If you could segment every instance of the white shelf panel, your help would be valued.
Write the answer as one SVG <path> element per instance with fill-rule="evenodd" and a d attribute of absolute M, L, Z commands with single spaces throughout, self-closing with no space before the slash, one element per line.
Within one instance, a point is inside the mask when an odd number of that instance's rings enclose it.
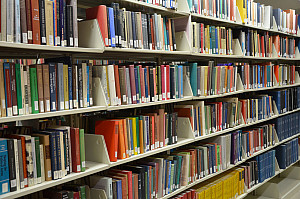
<path fill-rule="evenodd" d="M 0 123 L 11 122 L 23 120 L 27 120 L 43 118 L 60 116 L 67 115 L 75 114 L 92 112 L 104 110 L 108 110 L 106 106 L 94 106 L 92 107 L 82 108 L 76 109 L 59 111 L 42 113 L 32 114 L 26 115 L 22 115 L 7 117 L 0 117 Z"/>
<path fill-rule="evenodd" d="M 93 53 L 98 54 L 103 52 L 103 50 L 102 49 L 94 48 L 85 48 L 77 47 L 79 48 L 71 47 L 52 46 L 44 45 L 28 44 L 20 43 L 6 42 L 0 41 L 0 48 L 22 49 L 29 50 L 34 50 L 43 52 L 44 51 L 55 52 L 59 51 L 58 52 L 77 53 Z"/>
<path fill-rule="evenodd" d="M 266 149 L 259 151 L 255 153 L 251 156 L 246 158 L 243 160 L 238 162 L 234 165 L 230 165 L 227 169 L 220 171 L 217 172 L 207 176 L 201 179 L 197 180 L 194 182 L 186 186 L 180 188 L 169 194 L 161 198 L 163 199 L 167 199 L 172 197 L 194 186 L 211 178 L 225 172 L 245 162 L 250 159 L 267 151 L 268 151 L 273 148 L 283 143 L 293 139 L 298 136 L 300 135 L 300 133 L 297 134 L 280 142 L 275 144 L 274 146 L 269 147 Z M 288 168 L 293 165 L 293 164 L 288 167 Z M 297 163 L 299 161 L 298 159 Z M 281 170 L 280 172 L 282 172 Z"/>
<path fill-rule="evenodd" d="M 170 145 L 160 148 L 150 151 L 147 152 L 142 154 L 136 155 L 133 156 L 125 159 L 119 160 L 116 162 L 112 162 L 110 165 L 110 167 L 113 167 L 118 165 L 123 164 L 140 159 L 153 155 L 170 150 L 175 148 L 189 144 L 195 142 L 195 140 L 194 139 L 190 139 L 178 138 L 178 142 L 175 144 Z"/>
<path fill-rule="evenodd" d="M 9 199 L 21 197 L 29 194 L 43 190 L 55 186 L 60 185 L 64 183 L 90 175 L 107 169 L 109 168 L 109 165 L 92 162 L 86 162 L 87 167 L 85 172 L 76 173 L 72 173 L 68 175 L 61 179 L 49 181 L 46 181 L 40 184 L 25 188 L 18 191 L 8 193 L 0 196 L 1 199 Z"/>

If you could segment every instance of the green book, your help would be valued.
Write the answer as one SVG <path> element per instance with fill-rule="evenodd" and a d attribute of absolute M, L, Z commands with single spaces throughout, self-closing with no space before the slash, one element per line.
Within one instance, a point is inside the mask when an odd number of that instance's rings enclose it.
<path fill-rule="evenodd" d="M 140 73 L 140 67 L 142 66 L 136 66 L 137 70 L 138 84 L 138 90 L 139 96 L 137 96 L 137 100 L 139 100 L 140 104 L 142 99 L 141 88 Z"/>
<path fill-rule="evenodd" d="M 80 199 L 86 199 L 86 186 L 84 185 L 82 185 L 78 188 L 80 188 Z"/>
<path fill-rule="evenodd" d="M 135 117 L 136 125 L 136 132 L 137 144 L 138 154 L 140 154 L 140 143 L 139 128 L 139 117 Z"/>
<path fill-rule="evenodd" d="M 33 113 L 39 113 L 39 109 L 38 96 L 37 79 L 37 70 L 35 66 L 30 66 L 30 80 L 31 96 L 32 112 Z"/>
<path fill-rule="evenodd" d="M 180 185 L 181 168 L 182 166 L 182 156 L 176 156 L 177 160 L 177 162 L 176 167 L 177 165 L 176 172 L 176 177 L 175 181 L 176 179 L 175 186 L 176 184 L 176 189 L 178 189 Z"/>
<path fill-rule="evenodd" d="M 39 144 L 40 146 L 39 137 L 34 137 L 35 141 L 35 147 L 36 161 L 37 177 L 37 182 L 40 183 L 41 183 L 41 164 L 40 155 L 40 151 Z"/>
<path fill-rule="evenodd" d="M 23 66 L 21 70 L 21 65 L 19 64 L 15 64 L 16 80 L 17 99 L 18 114 L 21 115 L 23 115 L 23 111 L 24 109 L 22 101 L 23 101 L 22 92 L 21 71 L 23 72 Z"/>
<path fill-rule="evenodd" d="M 80 129 L 79 132 L 80 149 L 80 156 L 81 168 L 81 172 L 85 171 L 85 149 L 84 134 L 84 129 Z"/>
<path fill-rule="evenodd" d="M 74 198 L 74 194 L 73 191 L 67 191 L 68 197 L 68 199 L 73 199 Z"/>
<path fill-rule="evenodd" d="M 189 64 L 190 68 L 190 80 L 192 91 L 194 96 L 197 96 L 197 63 L 191 63 Z"/>

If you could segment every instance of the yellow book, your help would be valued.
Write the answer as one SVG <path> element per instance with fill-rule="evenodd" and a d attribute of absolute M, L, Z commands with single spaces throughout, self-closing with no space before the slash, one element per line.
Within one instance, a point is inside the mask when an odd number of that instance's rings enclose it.
<path fill-rule="evenodd" d="M 205 30 L 205 53 L 208 54 L 210 53 L 210 36 L 209 29 L 209 25 L 206 25 Z"/>
<path fill-rule="evenodd" d="M 207 96 L 208 94 L 208 87 L 207 83 L 208 73 L 208 66 L 205 66 L 205 73 L 204 88 L 204 96 Z"/>
<path fill-rule="evenodd" d="M 205 199 L 211 199 L 212 192 L 212 188 L 209 186 L 205 186 L 206 188 L 204 192 L 205 192 Z"/>
<path fill-rule="evenodd" d="M 239 168 L 239 176 L 240 180 L 239 178 L 240 182 L 240 186 L 239 193 L 240 195 L 244 193 L 245 193 L 245 185 L 244 172 L 245 174 L 244 168 Z"/>
<path fill-rule="evenodd" d="M 220 199 L 218 198 L 222 199 L 223 195 L 223 180 L 218 180 L 217 187 L 217 189 L 216 198 Z"/>
<path fill-rule="evenodd" d="M 211 199 L 217 199 L 216 196 L 216 184 L 214 183 L 212 183 L 210 187 L 211 187 Z"/>
<path fill-rule="evenodd" d="M 247 22 L 246 18 L 247 20 L 246 6 L 247 0 L 236 0 L 236 6 L 237 6 L 241 17 L 242 23 L 246 23 Z"/>
<path fill-rule="evenodd" d="M 128 118 L 131 120 L 132 124 L 132 131 L 133 147 L 133 151 L 134 155 L 137 155 L 138 153 L 137 141 L 137 137 L 136 132 L 137 134 L 136 125 L 136 118 Z"/>
<path fill-rule="evenodd" d="M 68 78 L 68 65 L 63 65 L 63 74 L 64 90 L 64 96 L 65 110 L 68 110 L 69 108 L 69 93 Z"/>
<path fill-rule="evenodd" d="M 196 199 L 201 199 L 205 199 L 205 189 L 202 187 L 196 190 L 197 195 L 198 193 L 198 198 L 196 196 Z"/>

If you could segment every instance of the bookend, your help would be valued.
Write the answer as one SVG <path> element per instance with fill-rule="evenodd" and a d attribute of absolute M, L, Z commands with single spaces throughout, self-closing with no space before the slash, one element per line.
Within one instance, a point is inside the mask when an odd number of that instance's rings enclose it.
<path fill-rule="evenodd" d="M 183 95 L 184 97 L 188 97 L 193 96 L 193 94 L 191 86 L 190 81 L 188 81 L 188 76 L 186 75 L 185 79 L 184 77 L 183 88 Z"/>
<path fill-rule="evenodd" d="M 244 86 L 241 79 L 240 74 L 237 74 L 236 90 L 237 91 L 241 91 L 245 90 L 244 87 Z"/>
<path fill-rule="evenodd" d="M 106 164 L 110 164 L 110 160 L 108 154 L 106 144 L 103 135 L 87 134 L 85 134 L 85 146 L 86 146 L 85 150 L 86 160 L 89 161 L 101 163 Z"/>
<path fill-rule="evenodd" d="M 272 45 L 272 57 L 275 58 L 280 57 L 280 55 L 277 51 L 275 47 L 274 42 Z"/>
<path fill-rule="evenodd" d="M 178 51 L 187 51 L 192 52 L 192 49 L 187 35 L 186 31 L 180 31 L 182 32 L 177 32 L 175 33 L 176 45 Z"/>
<path fill-rule="evenodd" d="M 298 46 L 296 46 L 295 49 L 295 57 L 296 59 L 300 59 L 300 54 Z"/>
<path fill-rule="evenodd" d="M 275 144 L 279 143 L 280 142 L 278 136 L 276 129 L 277 128 L 274 128 L 274 132 Z"/>
<path fill-rule="evenodd" d="M 274 73 L 273 74 L 273 80 L 275 80 L 273 83 L 275 84 L 272 86 L 276 87 L 279 86 L 279 82 L 278 82 L 276 77 Z"/>
<path fill-rule="evenodd" d="M 233 39 L 233 55 L 243 56 L 243 54 L 242 49 L 240 43 L 238 39 Z"/>
<path fill-rule="evenodd" d="M 236 14 L 235 12 L 236 19 L 236 23 L 241 24 L 242 24 L 242 21 L 241 16 L 239 10 L 237 6 L 235 6 L 235 8 Z"/>
<path fill-rule="evenodd" d="M 189 120 L 189 118 L 183 117 L 178 117 L 178 130 L 177 134 L 178 138 L 195 139 L 195 133 L 193 131 L 191 124 Z"/>
<path fill-rule="evenodd" d="M 300 79 L 299 74 L 296 70 L 295 72 L 295 83 L 300 83 Z"/>
<path fill-rule="evenodd" d="M 94 77 L 93 80 L 93 94 L 94 106 L 106 106 L 106 107 L 108 106 L 104 92 L 101 82 L 100 78 L 98 77 Z"/>
<path fill-rule="evenodd" d="M 104 41 L 103 41 L 99 25 L 97 20 L 95 19 L 91 20 L 80 21 L 78 24 L 78 34 L 79 46 L 81 47 L 90 48 L 94 48 L 99 49 L 102 53 L 104 50 Z"/>
<path fill-rule="evenodd" d="M 273 111 L 274 115 L 278 116 L 279 114 L 278 109 L 274 100 L 273 101 Z"/>
<path fill-rule="evenodd" d="M 273 17 L 273 26 L 272 30 L 275 31 L 279 31 L 278 28 L 274 15 Z"/>
<path fill-rule="evenodd" d="M 107 199 L 106 192 L 102 189 L 91 188 L 90 191 L 90 198 L 95 199 Z"/>
<path fill-rule="evenodd" d="M 177 0 L 178 6 L 177 12 L 178 11 L 182 11 L 183 12 L 190 13 L 190 10 L 188 4 L 186 0 Z"/>

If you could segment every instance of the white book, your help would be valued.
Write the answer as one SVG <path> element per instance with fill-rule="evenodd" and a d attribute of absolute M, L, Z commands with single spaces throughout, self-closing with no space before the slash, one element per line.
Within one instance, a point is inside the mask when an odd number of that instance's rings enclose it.
<path fill-rule="evenodd" d="M 18 146 L 18 142 L 17 139 L 13 139 L 14 143 L 14 150 L 15 160 L 16 176 L 16 183 L 17 191 L 20 190 L 20 177 L 19 162 Z"/>
<path fill-rule="evenodd" d="M 3 41 L 7 41 L 7 27 L 6 23 L 7 17 L 7 0 L 1 0 L 1 35 L 0 40 Z"/>
<path fill-rule="evenodd" d="M 33 167 L 33 182 L 35 186 L 37 183 L 37 170 L 36 159 L 35 144 L 35 138 L 33 137 L 31 137 L 31 145 L 32 151 Z"/>
<path fill-rule="evenodd" d="M 40 155 L 41 169 L 41 182 L 44 182 L 45 180 L 45 172 L 44 159 L 44 155 L 43 144 L 40 144 L 39 147 L 40 151 Z"/>
<path fill-rule="evenodd" d="M 21 23 L 20 19 L 21 21 L 20 16 L 20 0 L 15 0 L 15 7 L 14 5 L 15 11 L 15 16 L 14 20 L 15 24 L 15 42 L 17 43 L 21 43 Z"/>
<path fill-rule="evenodd" d="M 109 88 L 110 101 L 110 105 L 112 106 L 116 106 L 118 103 L 118 98 L 116 96 L 115 80 L 114 71 L 114 66 L 112 65 L 108 65 L 107 68 L 107 72 Z"/>

